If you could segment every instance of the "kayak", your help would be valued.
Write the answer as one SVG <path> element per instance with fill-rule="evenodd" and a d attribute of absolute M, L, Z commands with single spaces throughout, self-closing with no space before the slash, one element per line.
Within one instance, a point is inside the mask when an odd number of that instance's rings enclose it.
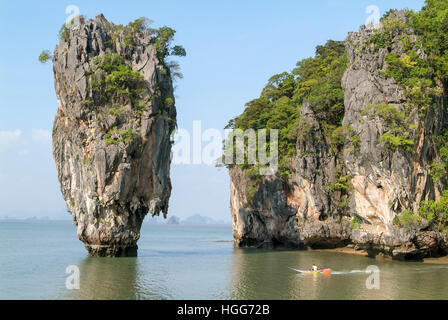
<path fill-rule="evenodd" d="M 330 268 L 326 268 L 328 269 L 319 269 L 316 271 L 309 270 L 307 271 L 303 271 L 300 273 L 305 274 L 319 274 L 330 275 L 332 271 Z"/>

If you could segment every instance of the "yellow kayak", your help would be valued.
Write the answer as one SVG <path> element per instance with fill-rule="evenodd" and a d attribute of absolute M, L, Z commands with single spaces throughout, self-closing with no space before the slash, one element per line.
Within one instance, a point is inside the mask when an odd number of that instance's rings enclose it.
<path fill-rule="evenodd" d="M 330 268 L 326 268 L 328 269 L 320 269 L 316 271 L 308 270 L 310 271 L 303 271 L 300 273 L 305 274 L 321 274 L 330 275 L 332 271 Z"/>

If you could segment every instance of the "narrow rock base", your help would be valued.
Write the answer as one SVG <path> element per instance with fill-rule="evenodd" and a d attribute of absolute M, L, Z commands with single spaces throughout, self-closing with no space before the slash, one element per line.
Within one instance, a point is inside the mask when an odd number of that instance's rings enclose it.
<path fill-rule="evenodd" d="M 86 249 L 88 250 L 89 256 L 96 257 L 137 257 L 137 253 L 138 247 L 137 245 L 131 246 L 121 246 L 115 245 L 117 246 L 101 245 L 91 245 L 85 244 Z"/>

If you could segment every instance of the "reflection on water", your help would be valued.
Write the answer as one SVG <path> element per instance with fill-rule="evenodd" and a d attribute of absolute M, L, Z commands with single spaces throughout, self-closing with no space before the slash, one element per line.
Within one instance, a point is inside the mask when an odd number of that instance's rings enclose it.
<path fill-rule="evenodd" d="M 106 259 L 91 257 L 87 257 L 79 264 L 80 272 L 80 290 L 68 290 L 63 299 L 75 299 L 124 300 L 147 299 L 155 299 L 160 300 L 170 298 L 168 290 L 164 285 L 164 280 L 163 276 L 157 275 L 154 279 L 150 279 L 152 275 L 147 268 L 146 271 L 137 258 L 110 259 Z"/>
<path fill-rule="evenodd" d="M 292 289 L 292 276 L 294 273 L 287 267 L 293 267 L 297 265 L 297 257 L 292 257 L 288 258 L 279 252 L 265 250 L 245 249 L 235 249 L 232 259 L 232 269 L 231 290 L 230 295 L 231 299 L 287 299 Z M 289 260 L 289 263 L 285 263 L 285 258 Z"/>
<path fill-rule="evenodd" d="M 297 299 L 448 299 L 448 266 L 369 259 L 364 257 L 337 253 L 305 251 L 241 249 L 233 248 L 231 241 L 232 231 L 229 227 L 143 226 L 138 258 L 109 259 L 86 257 L 86 251 L 78 240 L 71 224 L 51 223 L 46 224 L 0 223 L 0 250 L 3 254 L 0 260 L 0 299 Z M 68 275 L 64 273 L 68 265 L 77 265 L 80 270 L 80 290 L 67 290 L 64 285 Z M 380 290 L 369 290 L 366 286 L 366 281 L 369 276 L 365 271 L 369 265 L 376 265 L 380 270 Z M 314 264 L 334 270 L 331 276 L 317 275 L 300 276 L 294 269 L 307 270 Z"/>
<path fill-rule="evenodd" d="M 136 299 L 136 285 L 137 259 L 133 258 L 125 259 L 104 259 L 89 257 L 81 262 L 79 266 L 80 272 L 80 290 L 70 290 L 65 298 L 70 299 Z"/>
<path fill-rule="evenodd" d="M 187 254 L 185 258 L 181 252 L 177 252 L 176 256 L 155 257 L 147 256 L 136 258 L 116 259 L 86 258 L 79 264 L 81 277 L 80 290 L 68 291 L 60 298 L 67 299 L 250 299 L 285 299 L 304 300 L 327 299 L 446 299 L 448 295 L 448 267 L 426 265 L 419 263 L 408 263 L 372 260 L 364 257 L 322 252 L 302 251 L 281 251 L 246 249 L 230 249 L 231 264 L 227 265 L 223 256 Z M 375 264 L 379 267 L 380 290 L 369 290 L 365 284 L 370 274 L 366 273 L 367 266 Z M 307 270 L 314 263 L 320 266 L 330 267 L 335 271 L 329 276 L 320 274 L 302 275 L 293 269 Z M 230 267 L 230 272 L 225 271 Z"/>
<path fill-rule="evenodd" d="M 373 260 L 363 257 L 324 252 L 242 249 L 230 249 L 231 265 L 225 264 L 225 257 L 189 254 L 184 258 L 181 252 L 177 252 L 178 257 L 167 255 L 160 260 L 155 257 L 148 256 L 120 259 L 85 258 L 79 265 L 81 277 L 80 290 L 66 291 L 63 299 L 228 299 L 240 300 L 261 299 L 311 300 L 322 299 L 447 299 L 448 295 L 448 267 L 426 265 L 419 263 L 408 263 Z M 369 290 L 365 284 L 370 274 L 366 273 L 367 266 L 375 264 L 379 267 L 380 290 Z M 307 270 L 313 264 L 332 268 L 334 272 L 331 276 L 320 274 L 302 275 L 293 269 Z M 230 267 L 230 272 L 225 271 Z"/>
<path fill-rule="evenodd" d="M 352 286 L 350 292 L 345 288 L 346 278 L 341 283 L 342 277 L 328 276 L 320 274 L 301 275 L 292 269 L 309 270 L 314 263 L 323 267 L 342 268 L 341 262 L 358 257 L 345 257 L 346 259 L 315 252 L 282 251 L 243 249 L 238 249 L 233 256 L 233 273 L 231 299 L 238 299 L 348 299 L 356 297 L 356 286 Z M 366 279 L 365 273 L 361 279 Z M 356 278 L 351 278 L 352 283 Z M 349 265 L 353 267 L 353 262 Z"/>
<path fill-rule="evenodd" d="M 435 266 L 418 263 L 401 262 L 385 260 L 374 260 L 365 257 L 327 252 L 300 251 L 280 251 L 245 249 L 237 249 L 233 256 L 231 287 L 230 298 L 235 299 L 283 299 L 304 300 L 369 299 L 373 300 L 400 299 L 448 299 L 448 266 Z M 371 274 L 366 272 L 368 265 L 376 265 L 379 269 L 379 290 L 367 289 L 366 282 Z M 309 270 L 313 264 L 331 268 L 335 271 L 329 276 L 318 274 L 302 275 L 292 269 Z"/>
<path fill-rule="evenodd" d="M 78 265 L 80 269 L 80 290 L 69 291 L 64 289 L 60 295 L 61 299 L 223 299 L 228 297 L 227 290 L 231 253 L 233 249 L 231 242 L 222 242 L 230 237 L 229 228 L 215 227 L 150 226 L 143 226 L 143 236 L 139 243 L 139 256 L 135 258 L 113 259 L 94 258 L 90 257 L 82 260 Z"/>

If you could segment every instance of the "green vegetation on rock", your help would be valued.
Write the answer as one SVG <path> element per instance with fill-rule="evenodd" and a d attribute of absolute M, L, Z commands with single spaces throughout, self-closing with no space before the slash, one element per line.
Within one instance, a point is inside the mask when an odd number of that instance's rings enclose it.
<path fill-rule="evenodd" d="M 434 182 L 438 182 L 447 177 L 448 171 L 447 173 L 448 167 L 448 131 L 446 128 L 437 138 L 435 144 L 437 147 L 437 152 L 440 159 L 435 159 L 432 163 L 430 168 L 432 177 Z"/>
<path fill-rule="evenodd" d="M 122 111 L 118 108 L 112 108 L 108 110 L 108 114 L 115 116 L 118 116 L 121 112 Z"/>
<path fill-rule="evenodd" d="M 362 224 L 361 220 L 356 216 L 353 216 L 352 221 L 352 230 L 354 230 L 360 228 Z"/>
<path fill-rule="evenodd" d="M 88 76 L 89 82 L 89 86 L 93 92 L 93 97 L 95 101 L 95 105 L 103 105 L 107 103 L 125 105 L 130 104 L 134 107 L 139 105 L 141 94 L 147 89 L 143 77 L 140 73 L 133 71 L 129 65 L 127 65 L 123 57 L 116 53 L 111 52 L 99 57 L 92 59 L 92 71 Z"/>
<path fill-rule="evenodd" d="M 332 195 L 338 194 L 336 205 L 340 210 L 344 211 L 348 208 L 350 195 L 353 190 L 352 177 L 349 175 L 343 173 L 343 169 L 337 168 L 335 174 L 335 178 L 336 182 L 328 184 L 328 192 Z"/>
<path fill-rule="evenodd" d="M 44 64 L 49 61 L 52 57 L 51 53 L 49 52 L 51 51 L 45 50 L 43 51 L 42 51 L 38 58 L 39 62 L 42 62 L 40 63 Z"/>
<path fill-rule="evenodd" d="M 422 201 L 419 208 L 418 215 L 409 210 L 404 210 L 400 215 L 395 217 L 394 224 L 400 226 L 400 227 L 413 228 L 420 226 L 422 223 L 422 219 L 425 219 L 429 225 L 434 227 L 448 234 L 448 190 L 445 190 L 438 201 Z"/>
<path fill-rule="evenodd" d="M 120 45 L 126 50 L 135 46 L 137 42 L 137 38 L 146 34 L 150 34 L 153 38 L 152 42 L 157 51 L 157 56 L 162 63 L 171 71 L 173 78 L 182 78 L 180 71 L 179 64 L 175 61 L 166 61 L 167 56 L 177 56 L 182 57 L 186 56 L 186 51 L 184 47 L 179 45 L 173 45 L 172 42 L 176 31 L 172 28 L 165 26 L 157 29 L 149 28 L 153 21 L 145 17 L 141 17 L 125 25 L 109 23 L 105 25 L 105 29 L 109 32 L 110 36 L 105 42 L 106 46 L 113 48 L 116 41 L 120 36 L 121 40 Z M 83 24 L 86 20 L 85 16 L 80 15 L 75 17 L 69 22 L 63 24 L 59 31 L 59 39 L 65 41 L 69 41 L 70 37 L 70 30 L 77 25 L 76 22 Z M 43 63 L 47 61 L 52 56 L 44 54 L 48 51 L 43 51 L 38 60 Z"/>
<path fill-rule="evenodd" d="M 186 56 L 186 51 L 181 45 L 172 45 L 172 41 L 176 32 L 174 29 L 164 26 L 157 29 L 149 28 L 153 21 L 145 17 L 142 17 L 130 22 L 127 26 L 120 25 L 108 24 L 106 27 L 111 34 L 111 38 L 105 42 L 108 46 L 112 46 L 118 38 L 121 33 L 122 35 L 122 44 L 125 48 L 129 48 L 135 46 L 137 36 L 141 36 L 145 34 L 149 34 L 153 36 L 153 44 L 157 51 L 157 56 L 160 61 L 168 66 L 170 64 L 166 62 L 166 57 L 171 56 Z"/>
<path fill-rule="evenodd" d="M 126 26 L 120 25 L 122 24 L 117 25 L 110 23 L 105 26 L 106 30 L 108 31 L 111 36 L 106 42 L 106 45 L 113 47 L 114 44 L 121 34 L 121 45 L 126 49 L 133 47 L 136 43 L 136 37 L 142 36 L 145 33 L 150 31 L 149 25 L 153 22 L 145 17 L 142 17 L 130 22 Z"/>
<path fill-rule="evenodd" d="M 408 151 L 413 151 L 414 141 L 410 139 L 411 131 L 416 127 L 409 124 L 406 119 L 406 115 L 395 107 L 391 105 L 383 104 L 377 105 L 369 105 L 363 110 L 362 114 L 365 115 L 371 113 L 370 118 L 372 120 L 377 117 L 380 118 L 388 130 L 380 137 L 380 141 L 385 142 L 387 147 L 394 152 L 400 147 L 401 147 Z"/>
<path fill-rule="evenodd" d="M 136 133 L 131 129 L 119 129 L 115 126 L 107 132 L 106 137 L 106 141 L 105 139 L 106 144 L 112 144 L 117 145 L 120 141 L 124 143 L 126 145 L 133 141 L 137 136 L 138 138 L 138 134 Z"/>
<path fill-rule="evenodd" d="M 428 115 L 443 103 L 446 104 L 446 92 L 448 84 L 448 2 L 444 0 L 425 0 L 425 6 L 418 12 L 405 10 L 405 20 L 394 10 L 389 11 L 382 19 L 382 28 L 373 32 L 369 41 L 373 46 L 375 52 L 384 48 L 386 64 L 382 72 L 383 76 L 394 79 L 404 90 L 406 101 L 401 110 L 394 106 L 386 105 L 374 105 L 366 107 L 365 114 L 370 113 L 372 118 L 380 118 L 386 126 L 388 131 L 380 138 L 393 152 L 400 147 L 412 152 L 415 148 L 416 130 L 420 133 L 424 127 Z M 393 220 L 395 225 L 407 228 L 413 228 L 420 227 L 423 218 L 432 226 L 439 230 L 448 232 L 448 190 L 445 190 L 438 201 L 421 201 L 419 215 L 409 210 L 405 210 Z M 448 132 L 446 128 L 434 132 L 430 137 L 427 133 L 427 141 L 432 160 L 429 167 L 432 180 L 438 184 L 441 180 L 445 184 L 448 171 Z M 418 115 L 418 125 L 409 123 L 409 116 L 413 113 Z M 391 53 L 393 47 L 398 45 L 404 50 L 403 54 Z M 363 46 L 364 50 L 369 46 Z"/>
<path fill-rule="evenodd" d="M 336 176 L 336 183 L 332 184 L 329 184 L 329 192 L 333 192 L 337 191 L 344 192 L 350 191 L 353 187 L 351 183 L 351 176 L 349 175 L 342 176 L 340 171 L 337 171 Z"/>
<path fill-rule="evenodd" d="M 422 220 L 420 216 L 415 215 L 412 211 L 408 210 L 404 210 L 401 214 L 396 216 L 393 221 L 393 223 L 397 226 L 402 227 L 408 229 L 414 229 L 421 225 Z"/>
<path fill-rule="evenodd" d="M 153 30 L 154 34 L 156 35 L 156 39 L 154 45 L 157 51 L 159 60 L 165 63 L 165 58 L 172 55 L 177 56 L 186 56 L 186 52 L 184 48 L 178 45 L 172 46 L 172 40 L 176 32 L 175 30 L 166 26 L 161 27 L 161 28 Z"/>
<path fill-rule="evenodd" d="M 63 24 L 59 31 L 59 38 L 64 40 L 67 41 L 70 39 L 70 29 L 74 26 L 76 22 L 80 23 L 84 23 L 85 21 L 85 16 L 81 15 L 79 15 L 71 19 L 67 24 L 67 22 Z"/>
<path fill-rule="evenodd" d="M 308 123 L 306 119 L 300 119 L 300 110 L 303 103 L 309 103 L 322 125 L 332 129 L 328 132 L 330 140 L 331 133 L 341 126 L 344 113 L 344 95 L 341 85 L 342 76 L 348 65 L 344 43 L 330 40 L 325 46 L 317 46 L 316 51 L 316 56 L 298 62 L 296 68 L 290 73 L 286 72 L 275 75 L 269 79 L 268 83 L 261 93 L 260 97 L 247 103 L 243 114 L 231 120 L 226 128 L 246 130 L 279 129 L 279 175 L 286 180 L 290 175 L 290 159 L 296 155 L 297 140 L 306 140 L 310 138 L 309 134 L 314 128 L 312 123 Z M 242 168 L 248 168 L 245 164 Z"/>
<path fill-rule="evenodd" d="M 443 98 L 444 89 L 448 81 L 448 26 L 448 2 L 444 0 L 426 0 L 425 5 L 419 13 L 411 10 L 405 10 L 406 22 L 393 14 L 395 10 L 389 11 L 382 19 L 383 27 L 372 34 L 369 42 L 374 44 L 375 51 L 384 48 L 390 52 L 394 44 L 392 40 L 398 33 L 400 44 L 404 50 L 404 54 L 387 53 L 385 59 L 387 63 L 383 71 L 383 76 L 394 78 L 398 84 L 404 88 L 407 100 L 404 111 L 407 115 L 413 110 L 417 110 L 420 117 L 419 121 L 423 122 L 427 110 L 435 107 Z M 382 138 L 393 150 L 402 145 L 409 150 L 413 148 L 408 135 L 390 131 Z M 437 154 L 439 150 L 448 140 L 444 139 L 437 139 L 438 143 L 432 145 Z M 436 161 L 433 165 L 433 169 L 436 179 L 440 179 L 440 164 Z"/>
<path fill-rule="evenodd" d="M 443 231 L 448 232 L 448 190 L 445 190 L 442 195 L 439 201 L 435 201 L 431 200 L 422 202 L 419 211 L 419 215 L 423 218 L 427 220 L 429 224 L 436 226 L 438 229 Z"/>

